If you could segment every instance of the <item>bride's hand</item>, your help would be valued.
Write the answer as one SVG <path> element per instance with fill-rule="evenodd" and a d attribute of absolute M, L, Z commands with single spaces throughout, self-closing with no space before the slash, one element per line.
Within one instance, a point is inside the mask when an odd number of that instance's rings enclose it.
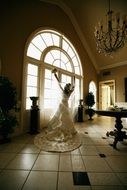
<path fill-rule="evenodd" d="M 52 73 L 56 74 L 57 70 L 55 67 L 52 71 Z"/>

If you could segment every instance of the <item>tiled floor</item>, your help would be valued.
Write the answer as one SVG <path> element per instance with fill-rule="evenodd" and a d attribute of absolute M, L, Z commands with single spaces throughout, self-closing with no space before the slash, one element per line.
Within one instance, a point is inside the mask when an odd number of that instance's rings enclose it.
<path fill-rule="evenodd" d="M 118 150 L 113 149 L 110 145 L 113 141 L 113 137 L 106 137 L 106 131 L 114 128 L 114 122 L 113 118 L 105 117 L 98 117 L 91 121 L 86 121 L 82 123 L 77 123 L 76 127 L 81 136 L 82 140 L 82 145 L 77 149 L 71 152 L 62 153 L 58 153 L 46 152 L 40 150 L 35 146 L 33 142 L 34 136 L 29 134 L 23 135 L 19 137 L 13 138 L 11 143 L 2 145 L 0 145 L 0 189 L 3 190 L 108 190 L 127 190 L 127 140 L 124 140 L 124 142 L 119 142 L 117 145 Z M 127 128 L 127 122 L 123 120 L 124 127 Z"/>

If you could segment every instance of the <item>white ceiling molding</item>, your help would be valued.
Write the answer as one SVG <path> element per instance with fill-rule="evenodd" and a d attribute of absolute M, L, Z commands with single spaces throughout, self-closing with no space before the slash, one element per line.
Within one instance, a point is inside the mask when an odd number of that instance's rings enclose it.
<path fill-rule="evenodd" d="M 99 72 L 99 69 L 96 63 L 95 57 L 93 55 L 87 42 L 86 41 L 86 40 L 83 33 L 82 32 L 75 18 L 75 17 L 72 12 L 70 8 L 64 3 L 60 0 L 52 0 L 54 1 L 50 0 L 39 0 L 48 3 L 54 4 L 58 6 L 67 14 L 71 21 L 81 41 L 85 49 L 88 54 L 90 59 L 94 66 L 97 72 Z"/>
<path fill-rule="evenodd" d="M 101 67 L 100 66 L 100 70 L 109 69 L 109 68 L 113 68 L 121 66 L 127 65 L 127 61 L 122 61 L 124 62 L 120 62 L 113 64 Z"/>

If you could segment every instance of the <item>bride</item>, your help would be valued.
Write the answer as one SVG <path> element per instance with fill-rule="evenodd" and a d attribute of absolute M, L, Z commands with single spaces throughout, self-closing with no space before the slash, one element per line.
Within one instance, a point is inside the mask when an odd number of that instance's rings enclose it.
<path fill-rule="evenodd" d="M 52 119 L 51 119 L 46 127 L 47 128 L 40 133 L 40 134 L 35 137 L 34 141 L 36 146 L 37 146 L 43 150 L 48 151 L 55 151 L 60 152 L 69 151 L 74 149 L 80 146 L 81 143 L 80 140 L 79 136 L 74 126 L 73 118 L 68 105 L 68 101 L 71 95 L 74 90 L 74 86 L 72 84 L 68 83 L 66 84 L 64 88 L 62 88 L 60 81 L 56 73 L 57 73 L 57 70 L 55 68 L 52 72 L 54 75 L 62 92 L 62 98 L 57 110 Z"/>

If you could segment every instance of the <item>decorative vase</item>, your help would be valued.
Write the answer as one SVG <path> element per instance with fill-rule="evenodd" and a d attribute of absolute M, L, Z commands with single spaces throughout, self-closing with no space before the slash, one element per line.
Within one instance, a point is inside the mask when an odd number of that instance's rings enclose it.
<path fill-rule="evenodd" d="M 31 108 L 34 109 L 38 109 L 37 100 L 38 102 L 39 97 L 35 97 L 35 96 L 29 98 L 32 100 L 32 104 Z"/>

